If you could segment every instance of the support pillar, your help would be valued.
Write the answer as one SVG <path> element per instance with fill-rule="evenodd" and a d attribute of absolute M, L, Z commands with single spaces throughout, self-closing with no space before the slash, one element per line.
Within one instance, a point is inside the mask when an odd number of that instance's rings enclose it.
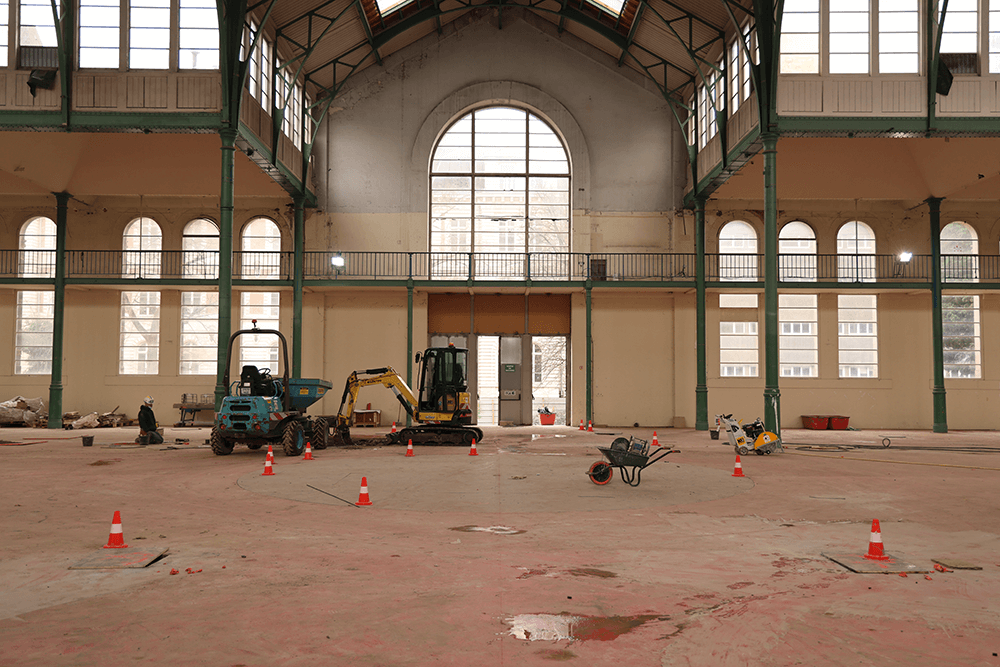
<path fill-rule="evenodd" d="M 293 318 L 292 341 L 292 362 L 291 377 L 302 377 L 301 371 L 302 351 L 302 330 L 304 242 L 304 196 L 297 193 L 294 197 L 294 249 L 293 272 Z"/>
<path fill-rule="evenodd" d="M 933 394 L 933 413 L 934 417 L 933 432 L 938 433 L 948 433 L 947 420 L 946 395 L 944 383 L 943 336 L 942 283 L 941 279 L 940 212 L 940 204 L 943 198 L 930 197 L 926 200 L 930 213 L 930 229 L 932 260 L 932 302 L 933 368 L 934 379 Z"/>
<path fill-rule="evenodd" d="M 705 259 L 705 199 L 699 196 L 695 201 L 695 260 L 697 313 L 696 318 L 696 340 L 697 372 L 696 397 L 696 416 L 695 429 L 701 431 L 709 430 L 706 346 L 706 282 Z"/>
<path fill-rule="evenodd" d="M 410 276 L 407 281 L 407 334 L 406 332 L 407 346 L 406 381 L 408 387 L 413 387 L 413 333 L 413 310 L 414 286 L 411 269 Z M 412 418 L 407 412 L 406 423 L 407 428 L 412 425 Z"/>
<path fill-rule="evenodd" d="M 219 274 L 218 297 L 219 306 L 218 324 L 217 382 L 215 390 L 216 412 L 221 408 L 222 398 L 227 394 L 228 390 L 224 383 L 229 339 L 231 335 L 232 291 L 232 242 L 234 199 L 234 177 L 236 128 L 227 128 L 220 130 L 221 143 L 221 178 L 220 201 Z"/>
<path fill-rule="evenodd" d="M 585 284 L 586 335 L 586 418 L 588 422 L 593 421 L 593 366 L 592 361 L 593 357 L 592 342 L 592 288 L 589 276 Z"/>
<path fill-rule="evenodd" d="M 57 205 L 56 224 L 56 247 L 53 306 L 52 362 L 51 367 L 47 429 L 62 429 L 62 402 L 63 395 L 62 372 L 64 328 L 64 312 L 66 253 L 67 206 L 70 194 L 66 192 L 55 193 Z"/>
<path fill-rule="evenodd" d="M 779 345 L 778 331 L 777 254 L 777 211 L 778 207 L 776 175 L 777 165 L 777 133 L 769 132 L 762 134 L 764 167 L 764 225 L 765 229 L 764 278 L 765 359 L 764 422 L 766 429 L 780 436 Z"/>

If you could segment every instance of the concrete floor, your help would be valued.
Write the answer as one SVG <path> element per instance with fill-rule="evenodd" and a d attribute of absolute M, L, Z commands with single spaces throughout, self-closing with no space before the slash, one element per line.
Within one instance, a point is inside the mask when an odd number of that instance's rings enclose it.
<path fill-rule="evenodd" d="M 241 448 L 221 458 L 202 445 L 208 430 L 167 428 L 167 445 L 185 437 L 190 445 L 134 447 L 135 428 L 58 431 L 0 428 L 0 441 L 32 444 L 0 446 L 3 494 L 0 552 L 0 666 L 129 665 L 295 666 L 300 665 L 651 665 L 1000 665 L 999 433 L 890 432 L 891 447 L 881 448 L 882 432 L 785 430 L 785 442 L 823 445 L 742 460 L 746 478 L 733 478 L 733 449 L 694 430 L 659 430 L 660 442 L 680 450 L 646 470 L 640 486 L 594 485 L 584 473 L 616 433 L 651 437 L 651 431 L 600 429 L 593 434 L 566 427 L 488 428 L 475 458 L 464 448 L 418 447 L 413 459 L 400 446 L 320 451 L 312 462 L 275 455 L 274 477 L 262 477 L 265 452 Z M 927 571 L 936 559 L 957 559 L 983 568 L 928 574 L 856 574 L 824 557 L 823 553 L 865 554 L 873 519 L 879 519 L 886 552 Z M 87 559 L 102 556 L 116 509 L 129 547 L 170 548 L 165 558 L 138 569 L 68 569 Z M 359 496 L 361 477 L 366 475 L 372 507 L 353 507 Z M 94 447 L 82 447 L 81 435 L 95 435 Z M 868 449 L 839 449 L 840 444 L 866 444 Z M 971 445 L 997 451 L 956 452 Z"/>

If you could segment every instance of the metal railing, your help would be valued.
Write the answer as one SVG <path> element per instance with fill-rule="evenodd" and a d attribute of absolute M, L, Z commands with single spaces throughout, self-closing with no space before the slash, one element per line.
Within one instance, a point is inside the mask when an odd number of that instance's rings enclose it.
<path fill-rule="evenodd" d="M 446 281 L 590 281 L 694 282 L 696 255 L 692 253 L 491 253 L 307 251 L 303 256 L 303 279 L 329 281 L 437 280 Z M 218 251 L 151 251 L 73 250 L 66 253 L 67 277 L 82 279 L 218 279 L 219 270 Z M 932 275 L 932 256 L 914 254 L 907 262 L 894 255 L 835 255 L 782 254 L 778 256 L 778 279 L 781 284 L 826 282 L 839 283 L 929 283 Z M 233 253 L 232 276 L 237 280 L 293 280 L 294 252 L 237 251 Z M 941 271 L 943 283 L 1000 283 L 1000 256 L 966 255 L 941 255 Z M 706 254 L 706 279 L 711 282 L 761 282 L 764 278 L 764 256 L 760 254 Z M 55 271 L 55 250 L 0 250 L 0 278 L 53 278 Z"/>

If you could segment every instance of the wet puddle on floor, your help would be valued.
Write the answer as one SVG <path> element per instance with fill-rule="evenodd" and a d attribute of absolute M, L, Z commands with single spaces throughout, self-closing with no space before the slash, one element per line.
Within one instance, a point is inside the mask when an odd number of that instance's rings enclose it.
<path fill-rule="evenodd" d="M 531 440 L 534 441 L 539 439 L 552 438 L 563 438 L 568 437 L 564 434 L 531 434 Z"/>
<path fill-rule="evenodd" d="M 472 525 L 465 526 L 453 527 L 448 530 L 460 532 L 467 532 L 471 533 L 476 532 L 485 532 L 500 535 L 513 535 L 522 534 L 526 532 L 525 530 L 520 530 L 504 526 L 495 526 L 483 527 Z"/>
<path fill-rule="evenodd" d="M 651 621 L 667 621 L 670 617 L 651 614 L 600 617 L 595 616 L 560 614 L 521 614 L 505 620 L 511 627 L 509 634 L 515 638 L 531 641 L 588 640 L 611 641 Z"/>
<path fill-rule="evenodd" d="M 594 568 L 575 568 L 561 571 L 563 573 L 575 576 L 584 577 L 611 578 L 617 578 L 617 573 Z M 559 576 L 560 571 L 535 568 L 518 568 L 525 571 L 516 579 L 526 579 L 537 576 L 555 577 Z"/>

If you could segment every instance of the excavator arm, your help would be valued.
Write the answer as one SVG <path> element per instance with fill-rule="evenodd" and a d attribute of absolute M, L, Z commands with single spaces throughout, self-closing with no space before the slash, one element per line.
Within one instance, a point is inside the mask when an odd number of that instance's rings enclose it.
<path fill-rule="evenodd" d="M 342 398 L 342 402 L 336 418 L 336 433 L 345 444 L 351 443 L 349 432 L 350 421 L 361 388 L 373 385 L 381 385 L 391 390 L 411 418 L 416 416 L 418 404 L 417 399 L 410 388 L 396 371 L 391 367 L 353 371 L 348 377 Z"/>

